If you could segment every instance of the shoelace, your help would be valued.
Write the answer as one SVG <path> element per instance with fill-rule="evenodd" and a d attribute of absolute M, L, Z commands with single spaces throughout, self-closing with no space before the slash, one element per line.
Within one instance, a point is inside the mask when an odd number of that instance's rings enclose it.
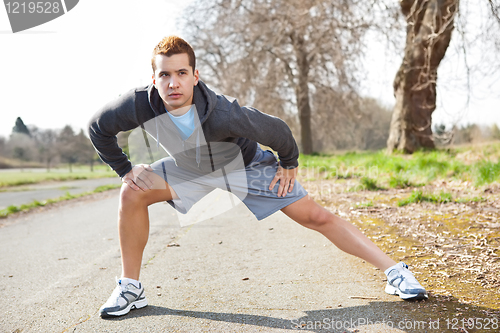
<path fill-rule="evenodd" d="M 389 282 L 390 284 L 394 286 L 399 287 L 401 284 L 405 279 L 405 278 L 402 273 L 402 272 L 396 269 L 394 269 L 388 274 Z M 395 271 L 392 278 L 390 276 L 392 272 L 393 272 Z M 398 280 L 400 281 L 397 281 Z"/>
<path fill-rule="evenodd" d="M 404 269 L 400 272 L 403 273 L 403 272 L 409 275 L 414 278 L 415 278 L 414 274 L 409 270 L 407 265 L 404 265 L 403 268 Z"/>
<path fill-rule="evenodd" d="M 122 293 L 128 290 L 128 286 L 123 285 L 121 282 L 121 280 L 116 277 L 115 279 L 116 279 L 117 286 L 119 286 L 119 289 L 115 288 L 115 289 L 112 296 L 115 296 L 112 298 L 116 300 L 116 301 L 121 297 Z"/>

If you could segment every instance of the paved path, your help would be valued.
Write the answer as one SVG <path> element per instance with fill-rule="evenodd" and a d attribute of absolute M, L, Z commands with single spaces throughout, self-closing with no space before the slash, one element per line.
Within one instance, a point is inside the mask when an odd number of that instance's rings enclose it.
<path fill-rule="evenodd" d="M 9 191 L 4 192 L 0 192 L 0 209 L 3 209 L 11 205 L 15 205 L 17 206 L 30 203 L 36 200 L 40 201 L 57 198 L 65 195 L 67 191 L 72 195 L 89 191 L 92 191 L 99 186 L 111 184 L 120 184 L 121 180 L 117 177 L 110 178 L 88 179 L 84 180 L 62 181 L 44 182 L 46 183 L 18 186 L 9 188 Z"/>
<path fill-rule="evenodd" d="M 175 213 L 166 203 L 150 206 L 150 240 L 145 252 L 141 277 L 150 305 L 117 319 L 103 320 L 98 315 L 98 309 L 114 289 L 114 278 L 121 273 L 116 224 L 118 189 L 86 198 L 68 202 L 59 206 L 11 218 L 0 229 L 0 289 L 3 295 L 0 300 L 0 332 L 294 332 L 421 332 L 425 330 L 397 329 L 401 322 L 410 328 L 419 303 L 407 303 L 383 292 L 383 273 L 362 262 L 339 251 L 321 235 L 298 225 L 280 212 L 259 222 L 241 205 L 209 220 L 181 228 Z M 349 296 L 369 296 L 377 299 L 354 299 Z M 378 322 L 389 322 L 394 329 Z M 180 246 L 166 246 L 173 242 Z"/>

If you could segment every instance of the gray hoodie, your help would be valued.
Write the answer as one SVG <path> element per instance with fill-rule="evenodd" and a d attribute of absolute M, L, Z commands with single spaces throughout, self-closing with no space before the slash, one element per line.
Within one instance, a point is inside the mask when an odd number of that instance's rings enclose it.
<path fill-rule="evenodd" d="M 163 102 L 157 90 L 152 84 L 146 87 L 133 89 L 106 105 L 93 116 L 89 123 L 89 136 L 100 158 L 107 163 L 121 178 L 132 169 L 132 164 L 117 143 L 117 134 L 122 131 L 128 131 L 141 126 L 165 148 L 175 160 L 177 165 L 204 173 L 211 172 L 230 162 L 236 154 L 241 154 L 245 165 L 251 162 L 256 152 L 257 142 L 270 147 L 278 152 L 280 165 L 285 168 L 294 168 L 298 166 L 299 150 L 288 126 L 279 118 L 263 113 L 253 107 L 241 107 L 236 100 L 215 93 L 200 80 L 194 88 L 193 103 L 196 108 L 197 117 L 195 131 L 187 140 L 182 140 L 174 125 L 166 113 Z"/>

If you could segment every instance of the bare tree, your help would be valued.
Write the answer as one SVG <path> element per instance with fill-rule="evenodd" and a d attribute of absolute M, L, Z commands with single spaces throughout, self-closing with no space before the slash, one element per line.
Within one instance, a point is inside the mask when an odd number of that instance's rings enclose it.
<path fill-rule="evenodd" d="M 453 30 L 457 30 L 458 35 L 453 34 L 461 39 L 458 44 L 467 70 L 468 94 L 472 90 L 469 79 L 473 72 L 482 72 L 486 76 L 491 74 L 491 67 L 484 71 L 489 66 L 495 66 L 498 70 L 499 64 L 480 62 L 476 70 L 470 67 L 467 56 L 470 46 L 465 37 L 466 31 L 473 28 L 467 24 L 465 18 L 468 4 L 468 0 L 401 0 L 400 5 L 407 22 L 406 35 L 406 42 L 403 60 L 394 80 L 394 92 L 396 99 L 387 146 L 389 151 L 398 150 L 411 153 L 420 148 L 435 148 L 434 140 L 437 136 L 431 131 L 432 114 L 436 108 L 438 68 L 450 44 Z M 491 42 L 496 49 L 500 51 L 500 42 L 498 31 L 500 20 L 498 14 L 500 6 L 496 0 L 487 1 L 490 8 L 489 27 L 481 32 L 481 38 Z M 440 130 L 439 138 L 446 137 L 451 142 L 451 135 Z M 478 3 L 474 2 L 472 6 L 477 7 Z"/>
<path fill-rule="evenodd" d="M 72 172 L 72 165 L 78 161 L 79 153 L 77 141 L 77 137 L 74 132 L 71 126 L 67 125 L 60 131 L 57 140 L 57 145 L 59 154 L 62 160 L 67 162 L 69 166 L 69 171 Z"/>
<path fill-rule="evenodd" d="M 89 163 L 90 171 L 93 172 L 93 165 L 96 160 L 97 156 L 96 152 L 89 139 L 85 134 L 82 128 L 79 133 L 75 138 L 75 147 L 79 154 L 78 157 L 78 162 Z"/>
<path fill-rule="evenodd" d="M 0 156 L 6 156 L 6 139 L 2 136 L 0 136 Z"/>
<path fill-rule="evenodd" d="M 40 163 L 44 163 L 46 165 L 47 171 L 50 171 L 52 165 L 55 161 L 58 156 L 57 146 L 56 148 L 57 135 L 56 131 L 51 129 L 41 129 L 34 125 L 29 125 L 28 128 L 32 138 L 34 141 L 37 152 L 37 158 Z"/>
<path fill-rule="evenodd" d="M 46 165 L 47 171 L 50 171 L 51 166 L 54 161 L 58 156 L 57 141 L 57 135 L 56 131 L 51 129 L 41 130 L 36 137 L 38 144 L 38 149 L 41 162 L 42 160 Z"/>
<path fill-rule="evenodd" d="M 367 149 L 372 150 L 385 148 L 390 126 L 391 116 L 391 110 L 387 107 L 382 106 L 378 101 L 372 98 L 361 98 L 354 94 L 344 94 L 346 93 L 317 89 L 312 105 L 314 110 L 321 110 L 330 104 L 336 107 L 325 112 L 315 112 L 312 120 L 313 128 L 315 128 L 314 142 L 316 151 L 327 152 L 332 152 L 338 150 L 360 149 L 364 150 Z"/>
<path fill-rule="evenodd" d="M 24 166 L 24 162 L 29 162 L 34 160 L 35 154 L 36 149 L 35 144 L 32 138 L 27 134 L 13 131 L 10 136 L 8 143 L 6 145 L 6 150 L 9 155 L 13 158 L 19 161 L 21 168 L 25 167 Z"/>
<path fill-rule="evenodd" d="M 200 63 L 203 67 L 202 78 L 228 95 L 234 95 L 264 111 L 282 117 L 288 122 L 298 116 L 300 131 L 300 140 L 303 154 L 313 153 L 313 140 L 312 119 L 316 113 L 335 111 L 336 103 L 318 106 L 313 101 L 317 93 L 339 93 L 354 96 L 357 74 L 361 70 L 357 62 L 363 51 L 363 37 L 370 26 L 367 18 L 371 4 L 367 1 L 287 0 L 204 0 L 194 3 L 187 15 L 188 20 L 185 28 L 196 51 Z"/>
<path fill-rule="evenodd" d="M 411 153 L 420 147 L 435 148 L 432 138 L 431 117 L 436 107 L 436 91 L 437 69 L 447 50 L 454 27 L 454 21 L 458 8 L 458 0 L 403 0 L 399 2 L 407 21 L 407 31 L 405 52 L 403 60 L 394 82 L 394 90 L 396 99 L 388 142 L 388 150 L 396 149 Z"/>

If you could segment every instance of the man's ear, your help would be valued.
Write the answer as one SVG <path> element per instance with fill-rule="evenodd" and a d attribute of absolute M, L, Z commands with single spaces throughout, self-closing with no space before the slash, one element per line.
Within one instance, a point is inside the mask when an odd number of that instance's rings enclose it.
<path fill-rule="evenodd" d="M 153 84 L 156 88 L 155 75 L 155 74 L 152 75 Z"/>
<path fill-rule="evenodd" d="M 195 82 L 194 80 L 194 85 L 195 87 L 198 83 L 199 79 L 199 73 L 197 69 L 194 71 Z"/>

